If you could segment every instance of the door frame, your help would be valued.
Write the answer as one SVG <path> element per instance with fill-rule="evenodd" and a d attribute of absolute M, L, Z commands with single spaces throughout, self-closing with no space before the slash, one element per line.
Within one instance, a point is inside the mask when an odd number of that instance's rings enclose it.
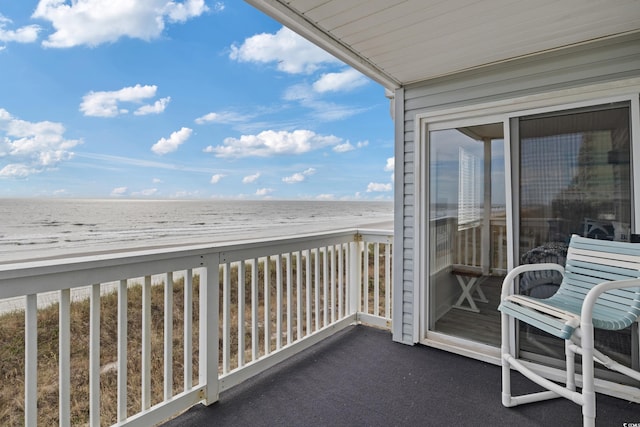
<path fill-rule="evenodd" d="M 630 131 L 632 185 L 632 230 L 638 231 L 640 224 L 640 172 L 640 128 L 640 79 L 635 78 L 614 82 L 610 82 L 537 94 L 516 98 L 426 112 L 415 115 L 414 128 L 416 136 L 414 170 L 415 177 L 414 230 L 413 235 L 415 244 L 413 259 L 414 300 L 412 305 L 418 309 L 413 312 L 416 337 L 416 342 L 495 364 L 500 364 L 499 350 L 494 347 L 447 335 L 429 330 L 429 240 L 428 226 L 429 210 L 429 132 L 433 130 L 450 129 L 455 127 L 502 122 L 505 147 L 505 183 L 507 258 L 507 269 L 511 270 L 515 265 L 517 244 L 518 204 L 518 184 L 514 178 L 518 176 L 517 147 L 514 151 L 512 127 L 513 119 L 523 116 L 561 111 L 615 102 L 629 101 L 631 114 Z M 515 334 L 511 339 L 516 342 Z M 553 378 L 553 372 L 548 375 Z"/>

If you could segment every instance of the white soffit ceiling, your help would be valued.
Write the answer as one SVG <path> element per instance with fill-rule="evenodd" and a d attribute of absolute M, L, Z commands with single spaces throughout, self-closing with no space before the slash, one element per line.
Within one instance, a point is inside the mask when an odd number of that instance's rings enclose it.
<path fill-rule="evenodd" d="M 246 1 L 390 89 L 400 86 L 490 64 L 604 38 L 640 31 L 640 0 L 246 0 Z"/>

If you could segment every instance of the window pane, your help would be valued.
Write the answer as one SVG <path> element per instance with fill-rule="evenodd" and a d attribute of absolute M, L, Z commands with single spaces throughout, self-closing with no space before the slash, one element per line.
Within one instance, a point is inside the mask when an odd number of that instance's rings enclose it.
<path fill-rule="evenodd" d="M 598 239 L 627 241 L 630 237 L 631 223 L 630 121 L 629 106 L 625 103 L 523 118 L 519 122 L 520 146 L 520 212 L 519 253 L 521 263 L 554 262 L 564 264 L 567 245 L 572 234 Z M 549 358 L 564 358 L 564 342 L 524 327 L 520 336 L 521 350 Z M 630 366 L 631 362 L 631 330 L 616 332 L 597 332 L 596 346 Z M 555 272 L 539 275 L 522 275 L 519 292 L 540 298 L 550 297 L 557 289 L 562 277 Z"/>
<path fill-rule="evenodd" d="M 435 131 L 429 133 L 429 254 L 429 330 L 448 335 L 497 347 L 500 342 L 500 318 L 497 310 L 500 288 L 506 267 L 506 239 L 503 123 L 494 123 L 484 125 Z"/>
<path fill-rule="evenodd" d="M 596 111 L 577 112 L 547 117 L 525 118 L 520 121 L 520 152 L 521 250 L 520 255 L 543 243 L 552 241 L 567 242 L 572 234 L 611 240 L 628 240 L 631 220 L 629 108 L 623 107 Z"/>

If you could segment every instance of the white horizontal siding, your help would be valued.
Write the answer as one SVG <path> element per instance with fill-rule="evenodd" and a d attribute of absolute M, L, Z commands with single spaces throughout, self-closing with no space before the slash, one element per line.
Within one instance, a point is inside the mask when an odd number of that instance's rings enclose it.
<path fill-rule="evenodd" d="M 418 112 L 511 98 L 563 88 L 577 87 L 592 83 L 617 80 L 637 75 L 640 68 L 640 33 L 616 39 L 612 39 L 578 47 L 571 50 L 559 51 L 502 64 L 495 66 L 432 80 L 427 84 L 419 84 L 405 88 L 405 107 L 408 120 Z"/>
<path fill-rule="evenodd" d="M 420 337 L 413 336 L 418 318 L 413 298 L 419 284 L 414 283 L 414 265 L 422 260 L 414 260 L 415 246 L 421 237 L 415 235 L 415 203 L 422 196 L 416 193 L 416 181 L 414 171 L 415 152 L 414 117 L 419 113 L 506 99 L 561 89 L 640 76 L 640 33 L 580 46 L 569 50 L 553 52 L 446 77 L 435 79 L 428 82 L 405 87 L 403 93 L 403 114 L 396 113 L 396 120 L 402 122 L 403 170 L 403 182 L 398 188 L 404 192 L 399 198 L 402 202 L 402 227 L 396 227 L 396 236 L 401 239 L 396 254 L 402 254 L 403 259 L 396 265 L 402 268 L 402 284 L 397 287 L 402 289 L 402 342 L 415 343 Z"/>

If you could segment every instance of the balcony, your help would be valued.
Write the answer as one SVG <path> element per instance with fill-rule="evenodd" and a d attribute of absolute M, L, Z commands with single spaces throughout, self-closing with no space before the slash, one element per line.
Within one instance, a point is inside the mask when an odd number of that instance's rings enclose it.
<path fill-rule="evenodd" d="M 0 424 L 37 425 L 154 425 L 166 420 L 199 403 L 216 403 L 219 394 L 354 324 L 362 322 L 388 328 L 391 321 L 391 281 L 392 231 L 347 230 L 338 232 L 274 239 L 113 253 L 0 265 L 0 306 L 7 321 L 1 326 L 11 355 L 1 362 L 5 378 Z"/>
<path fill-rule="evenodd" d="M 497 425 L 577 425 L 581 418 L 579 408 L 569 402 L 557 401 L 511 409 L 500 406 L 500 367 L 430 348 L 397 344 L 391 340 L 393 235 L 389 230 L 350 230 L 286 238 L 124 252 L 0 265 L 0 308 L 6 321 L 0 329 L 11 338 L 10 352 L 15 364 L 1 360 L 5 389 L 0 406 L 1 425 L 118 425 L 145 426 L 165 423 L 166 427 L 202 425 L 296 425 L 357 424 L 361 425 L 478 423 Z M 605 396 L 598 396 L 598 418 L 614 425 L 637 421 L 637 405 Z M 530 385 L 523 380 L 514 386 L 527 390 Z"/>
<path fill-rule="evenodd" d="M 580 407 L 563 399 L 511 408 L 503 407 L 500 400 L 501 378 L 500 367 L 426 346 L 409 346 L 393 342 L 388 331 L 364 326 L 351 326 L 251 380 L 221 394 L 219 402 L 209 406 L 199 405 L 167 423 L 162 427 L 249 426 L 448 426 L 579 426 L 582 420 Z M 638 405 L 604 395 L 597 395 L 598 425 L 622 426 L 638 418 Z M 534 389 L 529 381 L 514 375 L 514 390 L 523 391 Z"/>

